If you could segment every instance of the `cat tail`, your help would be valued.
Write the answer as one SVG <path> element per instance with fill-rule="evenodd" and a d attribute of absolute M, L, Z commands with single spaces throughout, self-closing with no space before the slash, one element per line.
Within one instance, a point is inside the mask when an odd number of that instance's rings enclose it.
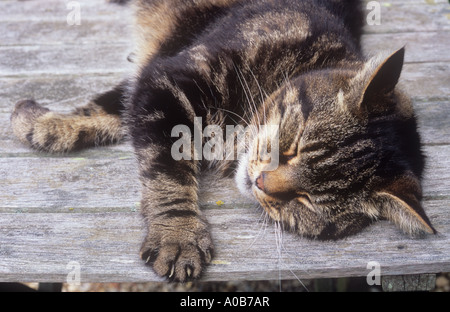
<path fill-rule="evenodd" d="M 23 100 L 16 103 L 14 110 L 11 116 L 11 123 L 13 132 L 20 141 L 38 150 L 48 152 L 57 153 L 61 153 L 73 151 L 93 146 L 106 145 L 116 143 L 122 139 L 125 135 L 125 128 L 123 119 L 124 105 L 124 96 L 127 82 L 123 82 L 111 90 L 97 96 L 85 106 L 77 108 L 72 113 L 66 114 L 61 114 L 55 113 L 37 103 L 33 100 Z"/>

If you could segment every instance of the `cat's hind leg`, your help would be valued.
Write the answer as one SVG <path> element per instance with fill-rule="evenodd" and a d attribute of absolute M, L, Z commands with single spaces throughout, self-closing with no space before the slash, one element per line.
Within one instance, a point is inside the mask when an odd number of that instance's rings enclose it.
<path fill-rule="evenodd" d="M 125 87 L 123 83 L 115 88 L 96 97 L 86 105 L 77 109 L 73 112 L 69 114 L 60 114 L 53 112 L 37 103 L 33 100 L 23 100 L 16 103 L 14 110 L 11 116 L 11 123 L 13 132 L 20 141 L 38 150 L 47 152 L 60 153 L 68 152 L 92 146 L 105 145 L 115 143 L 121 140 L 125 134 L 122 117 L 124 91 Z"/>

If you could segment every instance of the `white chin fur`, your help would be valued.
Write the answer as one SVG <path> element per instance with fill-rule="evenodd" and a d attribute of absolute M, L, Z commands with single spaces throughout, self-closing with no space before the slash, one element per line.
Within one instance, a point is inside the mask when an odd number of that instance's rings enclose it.
<path fill-rule="evenodd" d="M 247 183 L 248 177 L 247 169 L 248 165 L 248 154 L 246 153 L 242 155 L 242 156 L 239 160 L 238 168 L 237 168 L 235 176 L 235 181 L 238 188 L 241 193 L 245 196 L 249 198 L 254 199 L 254 197 L 252 193 L 251 188 Z"/>

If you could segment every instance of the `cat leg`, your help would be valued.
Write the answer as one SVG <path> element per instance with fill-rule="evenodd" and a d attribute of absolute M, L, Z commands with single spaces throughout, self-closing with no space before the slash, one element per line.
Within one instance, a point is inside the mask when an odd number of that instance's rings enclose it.
<path fill-rule="evenodd" d="M 98 96 L 92 101 L 83 107 L 77 109 L 70 114 L 61 114 L 55 113 L 37 103 L 33 100 L 23 100 L 16 103 L 14 110 L 11 116 L 11 123 L 13 132 L 20 141 L 38 150 L 57 153 L 73 151 L 92 146 L 111 144 L 120 141 L 124 135 L 124 129 L 121 118 L 121 111 L 123 108 L 122 100 L 125 86 L 122 84 L 109 91 Z"/>
<path fill-rule="evenodd" d="M 147 234 L 141 248 L 141 256 L 144 261 L 153 268 L 156 273 L 173 281 L 183 282 L 189 279 L 198 278 L 206 265 L 210 263 L 213 250 L 213 246 L 207 223 L 198 206 L 197 185 L 197 164 L 193 161 L 183 161 L 173 162 L 167 159 L 171 156 L 164 151 L 154 152 L 161 146 L 154 146 L 137 152 L 140 163 L 141 179 L 143 184 L 141 210 L 147 225 Z M 151 156 L 146 156 L 145 153 L 151 153 Z"/>
<path fill-rule="evenodd" d="M 184 159 L 176 160 L 172 153 L 173 143 L 179 138 L 171 137 L 172 129 L 178 125 L 184 125 L 190 129 L 190 134 L 194 133 L 193 108 L 185 93 L 181 89 L 182 83 L 177 84 L 177 87 L 169 83 L 151 87 L 147 79 L 135 92 L 130 104 L 129 128 L 138 161 L 142 187 L 141 210 L 147 224 L 147 234 L 141 248 L 141 257 L 158 275 L 166 277 L 170 280 L 183 282 L 189 279 L 198 278 L 207 264 L 211 261 L 213 246 L 208 224 L 199 208 L 198 201 L 198 176 L 200 172 L 200 161 L 193 158 L 193 147 L 189 153 L 187 149 L 182 152 L 191 156 Z"/>

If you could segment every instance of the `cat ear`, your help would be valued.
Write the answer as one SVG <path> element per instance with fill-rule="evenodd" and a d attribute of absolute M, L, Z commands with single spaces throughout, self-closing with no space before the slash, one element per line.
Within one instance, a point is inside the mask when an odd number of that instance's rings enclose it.
<path fill-rule="evenodd" d="M 380 62 L 379 57 L 376 57 L 370 60 L 360 74 L 355 78 L 357 82 L 357 86 L 362 89 L 362 95 L 358 104 L 358 111 L 375 112 L 383 111 L 388 108 L 387 105 L 392 105 L 392 103 L 382 99 L 388 94 L 394 90 L 398 82 L 403 66 L 405 49 L 401 48 Z"/>
<path fill-rule="evenodd" d="M 404 59 L 404 48 L 401 48 L 392 54 L 383 61 L 375 70 L 369 80 L 364 90 L 363 103 L 365 98 L 369 100 L 375 98 L 380 94 L 386 94 L 393 91 L 398 82 L 402 70 Z"/>
<path fill-rule="evenodd" d="M 419 180 L 411 174 L 406 174 L 403 176 L 396 179 L 392 183 L 387 185 L 383 189 L 376 192 L 375 198 L 377 205 L 381 206 L 381 215 L 385 218 L 393 222 L 405 232 L 414 235 L 427 233 L 432 234 L 436 234 L 437 233 L 431 224 L 420 203 L 421 193 L 421 189 Z"/>

